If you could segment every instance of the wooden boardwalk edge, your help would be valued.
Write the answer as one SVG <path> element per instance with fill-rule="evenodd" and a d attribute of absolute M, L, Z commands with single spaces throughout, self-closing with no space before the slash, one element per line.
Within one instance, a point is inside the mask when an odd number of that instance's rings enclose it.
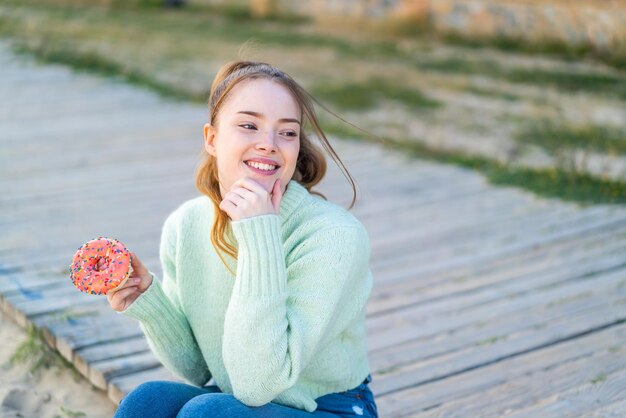
<path fill-rule="evenodd" d="M 136 331 L 128 335 L 117 334 L 104 340 L 98 340 L 86 346 L 76 350 L 71 340 L 56 335 L 58 325 L 67 322 L 62 318 L 57 320 L 57 327 L 53 324 L 55 317 L 54 313 L 44 317 L 47 321 L 40 316 L 33 318 L 27 316 L 6 299 L 5 295 L 0 293 L 0 305 L 5 315 L 26 330 L 34 329 L 42 333 L 45 343 L 57 350 L 59 354 L 72 364 L 79 373 L 96 388 L 103 390 L 114 403 L 118 404 L 121 399 L 128 391 L 132 382 L 140 381 L 144 378 L 171 380 L 180 380 L 163 367 L 150 350 L 143 335 L 136 325 Z M 80 309 L 74 310 L 70 308 L 63 311 L 66 315 L 80 314 Z M 87 309 L 93 311 L 93 303 L 86 305 Z M 98 317 L 97 321 L 102 321 L 103 317 Z M 106 309 L 111 310 L 107 305 Z"/>

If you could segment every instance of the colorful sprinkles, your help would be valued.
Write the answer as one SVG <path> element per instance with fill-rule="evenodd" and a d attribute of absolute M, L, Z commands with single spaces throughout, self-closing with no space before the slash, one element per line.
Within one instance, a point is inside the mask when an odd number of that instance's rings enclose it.
<path fill-rule="evenodd" d="M 103 237 L 99 237 L 86 243 L 79 247 L 73 258 L 70 268 L 70 277 L 73 283 L 80 291 L 91 294 L 98 295 L 106 294 L 109 290 L 118 286 L 122 283 L 129 277 L 131 268 L 131 258 L 129 250 L 120 242 L 115 239 Z M 100 271 L 98 268 L 99 261 L 102 261 Z"/>

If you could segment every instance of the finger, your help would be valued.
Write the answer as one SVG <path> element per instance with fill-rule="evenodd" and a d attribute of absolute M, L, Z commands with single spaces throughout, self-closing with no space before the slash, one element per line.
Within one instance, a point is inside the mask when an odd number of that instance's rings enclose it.
<path fill-rule="evenodd" d="M 142 293 L 146 291 L 152 284 L 154 279 L 154 277 L 150 272 L 149 277 L 147 280 L 142 280 L 138 285 L 138 290 Z"/>
<path fill-rule="evenodd" d="M 227 195 L 231 193 L 240 197 L 243 199 L 249 200 L 254 198 L 258 195 L 256 191 L 252 191 L 243 187 L 236 187 L 231 189 L 229 193 L 227 193 Z"/>
<path fill-rule="evenodd" d="M 238 206 L 246 201 L 244 197 L 237 193 L 233 192 L 229 192 L 224 196 L 223 200 L 229 201 L 233 203 L 237 206 Z"/>
<path fill-rule="evenodd" d="M 245 201 L 243 199 L 241 196 L 233 195 L 226 195 L 226 196 L 220 203 L 220 209 L 225 210 L 227 210 L 221 205 L 224 205 L 231 204 L 227 207 L 231 207 L 231 205 L 235 207 L 236 207 Z"/>
<path fill-rule="evenodd" d="M 111 297 L 114 302 L 123 300 L 130 295 L 138 291 L 138 287 L 137 285 L 133 285 L 133 286 L 126 287 L 121 289 L 114 288 L 107 292 L 107 296 L 111 296 Z"/>
<path fill-rule="evenodd" d="M 230 210 L 236 209 L 237 207 L 237 205 L 231 200 L 229 199 L 225 199 L 221 201 L 219 206 L 222 210 L 227 212 Z"/>
<path fill-rule="evenodd" d="M 262 185 L 255 181 L 251 179 L 246 177 L 242 177 L 234 182 L 231 187 L 231 190 L 236 187 L 242 187 L 250 191 L 257 193 L 261 195 L 269 193 Z"/>
<path fill-rule="evenodd" d="M 137 285 L 131 285 L 133 286 L 126 287 L 121 289 L 117 288 L 112 289 L 107 292 L 106 296 L 109 303 L 112 307 L 116 307 L 125 299 L 130 295 L 137 291 Z"/>
<path fill-rule="evenodd" d="M 129 277 L 123 280 L 119 285 L 109 291 L 115 291 L 120 290 L 124 288 L 132 286 L 138 284 L 134 282 L 137 278 L 138 277 L 129 276 Z"/>
<path fill-rule="evenodd" d="M 130 252 L 131 256 L 131 263 L 133 270 L 133 276 L 138 276 L 145 275 L 148 271 L 147 269 L 140 260 L 134 252 Z"/>
<path fill-rule="evenodd" d="M 232 219 L 235 214 L 237 207 L 232 201 L 228 200 L 222 200 L 222 201 L 219 206 L 221 210 L 222 210 L 227 213 L 228 216 Z"/>
<path fill-rule="evenodd" d="M 282 199 L 282 190 L 281 183 L 280 179 L 277 179 L 272 190 L 272 194 L 271 201 L 275 211 L 278 213 L 280 208 L 280 204 Z"/>

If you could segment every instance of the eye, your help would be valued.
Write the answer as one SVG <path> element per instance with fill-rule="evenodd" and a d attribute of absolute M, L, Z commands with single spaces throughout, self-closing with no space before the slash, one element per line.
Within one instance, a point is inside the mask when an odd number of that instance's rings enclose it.
<path fill-rule="evenodd" d="M 295 138 L 299 136 L 298 132 L 292 131 L 283 131 L 282 133 L 281 131 L 281 135 L 286 136 L 291 138 Z"/>
<path fill-rule="evenodd" d="M 246 123 L 238 125 L 243 128 L 248 130 L 252 130 L 252 129 L 256 130 L 256 126 L 252 124 L 248 123 Z"/>

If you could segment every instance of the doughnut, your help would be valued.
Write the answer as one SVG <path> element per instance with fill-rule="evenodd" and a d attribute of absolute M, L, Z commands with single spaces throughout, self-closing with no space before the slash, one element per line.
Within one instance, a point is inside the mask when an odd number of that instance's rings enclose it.
<path fill-rule="evenodd" d="M 86 243 L 77 249 L 70 266 L 70 277 L 78 290 L 89 294 L 102 295 L 124 284 L 131 274 L 131 256 L 129 251 L 119 240 L 103 237 L 99 237 Z M 100 268 L 97 267 L 100 261 Z"/>

